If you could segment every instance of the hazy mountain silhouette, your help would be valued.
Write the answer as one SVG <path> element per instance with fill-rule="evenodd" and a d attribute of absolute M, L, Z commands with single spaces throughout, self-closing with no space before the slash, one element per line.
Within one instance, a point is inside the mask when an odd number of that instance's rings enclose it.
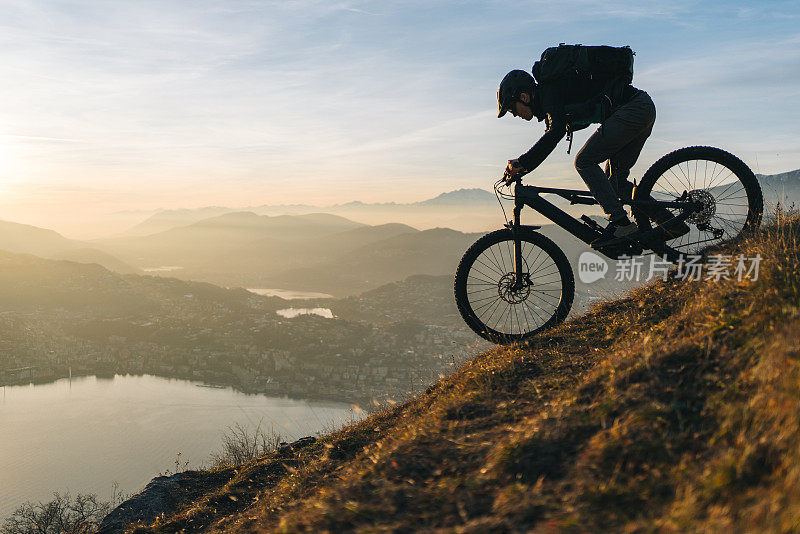
<path fill-rule="evenodd" d="M 260 216 L 250 212 L 234 212 L 203 220 L 184 227 L 176 228 L 148 236 L 117 238 L 96 241 L 96 243 L 112 253 L 141 266 L 178 265 L 187 268 L 194 267 L 255 241 L 271 239 L 288 241 L 323 236 L 359 227 L 363 225 L 335 215 L 317 213 L 294 216 Z"/>
<path fill-rule="evenodd" d="M 125 232 L 123 235 L 147 235 L 186 225 L 221 214 L 242 211 L 248 211 L 261 215 L 296 215 L 320 212 L 335 214 L 367 224 L 374 225 L 396 222 L 407 224 L 417 228 L 448 227 L 467 232 L 491 230 L 502 223 L 502 216 L 494 193 L 483 189 L 471 188 L 445 192 L 433 198 L 411 203 L 369 203 L 354 201 L 326 206 L 313 206 L 301 204 L 275 205 L 262 205 L 244 208 L 210 207 L 190 209 L 161 210 Z M 784 190 L 788 201 L 800 204 L 800 170 L 773 175 L 757 175 L 764 188 L 765 202 L 775 204 Z M 570 205 L 568 200 L 547 193 L 544 197 L 572 215 L 583 213 L 594 215 L 603 214 L 598 206 Z M 533 224 L 545 221 L 532 212 L 529 217 Z M 526 183 L 537 184 L 535 176 L 530 176 Z M 580 184 L 574 188 L 584 189 Z"/>
<path fill-rule="evenodd" d="M 476 188 L 470 189 L 459 189 L 454 191 L 443 193 L 434 198 L 412 204 L 418 206 L 451 206 L 486 205 L 497 206 L 497 200 L 494 194 L 482 189 Z"/>
<path fill-rule="evenodd" d="M 142 270 L 132 266 L 103 251 L 92 248 L 76 248 L 45 256 L 51 259 L 58 260 L 64 260 L 73 262 L 90 264 L 91 263 L 97 264 L 109 270 L 122 274 L 143 274 Z"/>
<path fill-rule="evenodd" d="M 4 221 L 0 221 L 0 249 L 12 252 L 42 255 L 50 255 L 86 245 L 64 237 L 53 230 L 44 229 L 28 225 Z"/>
<path fill-rule="evenodd" d="M 763 191 L 765 206 L 765 215 L 769 215 L 770 210 L 779 203 L 785 207 L 789 207 L 794 203 L 796 207 L 800 207 L 800 169 L 773 175 L 757 175 Z"/>
<path fill-rule="evenodd" d="M 32 254 L 44 258 L 61 259 L 84 263 L 96 263 L 116 272 L 125 273 L 136 273 L 142 271 L 125 263 L 105 252 L 89 247 L 86 243 L 66 238 L 54 231 L 33 226 L 5 221 L 0 221 L 0 250 L 18 253 Z"/>
<path fill-rule="evenodd" d="M 152 215 L 142 222 L 127 230 L 120 235 L 123 236 L 140 236 L 149 235 L 165 231 L 177 227 L 189 225 L 198 221 L 236 211 L 241 211 L 232 208 L 220 207 L 204 207 L 206 208 L 188 209 L 180 209 L 162 210 Z"/>
<path fill-rule="evenodd" d="M 420 232 L 410 226 L 394 223 L 376 226 L 365 226 L 330 235 L 288 241 L 271 238 L 260 239 L 207 261 L 195 270 L 199 273 L 212 273 L 234 275 L 250 275 L 259 279 L 267 275 L 281 272 L 288 269 L 299 268 L 339 260 L 342 256 L 347 255 L 362 247 L 399 235 Z"/>
<path fill-rule="evenodd" d="M 301 215 L 313 213 L 325 213 L 337 215 L 368 225 L 380 225 L 392 223 L 400 223 L 421 229 L 445 227 L 465 232 L 485 232 L 497 228 L 504 222 L 500 205 L 494 193 L 483 189 L 473 188 L 453 190 L 423 201 L 408 203 L 369 203 L 354 201 L 321 207 L 300 204 L 284 205 L 264 205 L 239 209 L 219 207 L 201 208 L 194 210 L 162 210 L 123 234 L 131 236 L 142 236 L 192 224 L 219 214 L 247 211 L 259 215 L 277 216 L 282 215 Z M 568 201 L 555 195 L 543 195 L 567 212 L 576 216 L 585 213 L 598 215 L 601 211 L 598 206 L 570 205 Z M 527 217 L 532 224 L 546 221 L 535 212 L 528 212 Z M 503 201 L 508 215 L 513 205 L 508 201 Z"/>
<path fill-rule="evenodd" d="M 416 274 L 439 275 L 452 274 L 461 256 L 468 246 L 478 238 L 479 234 L 468 234 L 449 229 L 439 228 L 412 233 L 402 234 L 361 247 L 317 265 L 292 270 L 267 278 L 274 287 L 306 287 L 310 290 L 318 290 L 338 295 L 345 295 L 372 289 L 387 283 L 403 279 Z"/>
<path fill-rule="evenodd" d="M 213 207 L 193 209 L 163 210 L 153 214 L 141 223 L 124 232 L 121 236 L 141 236 L 158 233 L 170 229 L 189 225 L 198 221 L 226 213 L 246 211 L 261 215 L 299 215 L 322 212 L 341 216 L 371 225 L 378 225 L 390 223 L 401 223 L 423 228 L 444 227 L 473 230 L 485 230 L 497 225 L 501 218 L 496 197 L 488 191 L 480 189 L 461 189 L 441 194 L 434 198 L 412 203 L 368 203 L 356 201 L 325 206 L 314 206 L 301 204 L 279 205 L 263 205 L 240 208 Z"/>

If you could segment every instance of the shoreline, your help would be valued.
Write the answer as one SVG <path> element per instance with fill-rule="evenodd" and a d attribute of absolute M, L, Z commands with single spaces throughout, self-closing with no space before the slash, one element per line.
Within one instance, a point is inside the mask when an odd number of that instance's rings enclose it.
<path fill-rule="evenodd" d="M 132 372 L 120 371 L 110 372 L 82 371 L 74 372 L 70 373 L 54 375 L 50 374 L 45 377 L 16 381 L 0 383 L 0 388 L 11 387 L 19 387 L 51 384 L 64 379 L 94 377 L 101 379 L 108 379 L 112 380 L 117 376 L 149 376 L 172 380 L 183 380 L 194 384 L 199 387 L 218 389 L 225 389 L 230 388 L 234 391 L 248 395 L 258 395 L 270 398 L 286 398 L 301 401 L 329 401 L 358 406 L 362 410 L 366 411 L 374 406 L 376 401 L 383 405 L 377 397 L 371 395 L 355 396 L 339 396 L 316 393 L 304 393 L 298 396 L 295 392 L 277 391 L 260 391 L 232 383 L 216 381 L 208 381 L 183 375 L 167 375 L 154 372 Z"/>

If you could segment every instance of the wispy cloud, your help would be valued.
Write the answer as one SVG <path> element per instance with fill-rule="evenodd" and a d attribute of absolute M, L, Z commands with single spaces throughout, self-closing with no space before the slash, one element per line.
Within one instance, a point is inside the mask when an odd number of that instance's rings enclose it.
<path fill-rule="evenodd" d="M 800 34 L 775 39 L 765 36 L 758 40 L 749 40 L 745 43 L 729 43 L 710 50 L 698 50 L 694 56 L 671 59 L 646 67 L 636 74 L 637 79 L 643 79 L 665 91 L 697 90 L 712 91 L 721 86 L 733 87 L 738 90 L 744 87 L 762 87 L 769 86 L 771 90 L 785 86 L 797 89 L 800 75 Z"/>
<path fill-rule="evenodd" d="M 178 4 L 153 0 L 119 0 L 112 5 L 96 0 L 9 0 L 0 4 L 0 114 L 0 180 L 22 195 L 39 187 L 110 187 L 120 192 L 122 203 L 157 198 L 161 204 L 188 205 L 181 191 L 192 190 L 191 202 L 246 201 L 263 194 L 280 203 L 302 187 L 333 200 L 414 200 L 450 187 L 486 186 L 492 168 L 525 151 L 542 133 L 541 125 L 494 117 L 494 97 L 500 77 L 511 68 L 529 68 L 544 47 L 563 42 L 630 44 L 637 52 L 636 83 L 654 95 L 660 113 L 654 134 L 641 159 L 652 161 L 663 150 L 706 139 L 742 154 L 762 153 L 765 139 L 782 148 L 780 155 L 758 157 L 763 171 L 800 168 L 800 156 L 783 148 L 798 133 L 798 110 L 779 103 L 795 101 L 800 84 L 796 2 L 772 1 L 754 7 L 747 2 L 580 0 L 562 1 L 433 2 L 206 0 Z M 571 159 L 560 147 L 536 175 L 549 183 L 577 183 Z M 1 197 L 0 209 L 13 209 L 8 196 Z"/>

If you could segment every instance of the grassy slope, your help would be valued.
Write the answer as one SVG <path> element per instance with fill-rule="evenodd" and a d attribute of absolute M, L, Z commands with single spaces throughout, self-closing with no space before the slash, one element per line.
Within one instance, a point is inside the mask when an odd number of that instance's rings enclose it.
<path fill-rule="evenodd" d="M 231 471 L 229 483 L 205 488 L 206 495 L 153 526 L 137 528 L 137 532 L 210 531 L 397 531 L 436 530 L 465 532 L 625 530 L 629 531 L 746 530 L 797 531 L 800 527 L 800 269 L 800 221 L 795 219 L 728 248 L 728 253 L 763 256 L 760 277 L 756 282 L 658 282 L 640 289 L 627 298 L 605 304 L 537 338 L 527 347 L 498 348 L 481 356 L 413 401 L 384 411 L 295 452 L 276 452 Z"/>

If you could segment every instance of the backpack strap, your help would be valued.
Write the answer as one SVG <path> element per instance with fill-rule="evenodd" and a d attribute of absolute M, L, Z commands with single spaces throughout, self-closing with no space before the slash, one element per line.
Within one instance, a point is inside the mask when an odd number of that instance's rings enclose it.
<path fill-rule="evenodd" d="M 569 123 L 566 127 L 567 134 L 566 139 L 567 139 L 569 143 L 567 151 L 567 154 L 570 154 L 571 146 L 572 148 L 573 134 L 573 130 Z"/>

